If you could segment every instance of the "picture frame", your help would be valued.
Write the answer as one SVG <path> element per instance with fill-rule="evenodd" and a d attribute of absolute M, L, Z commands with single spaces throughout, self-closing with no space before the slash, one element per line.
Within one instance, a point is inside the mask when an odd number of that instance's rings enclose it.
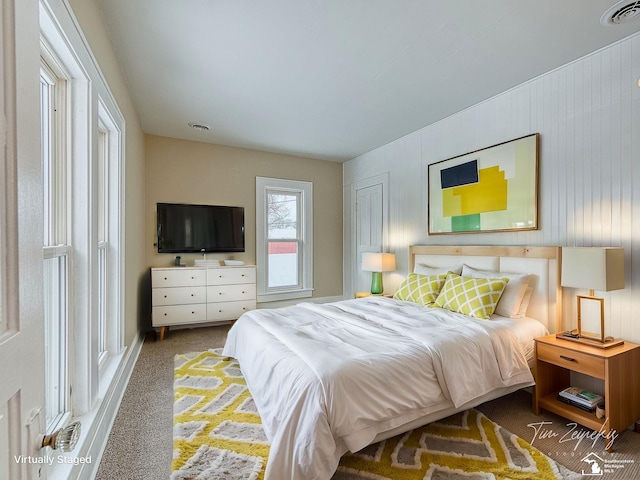
<path fill-rule="evenodd" d="M 428 235 L 434 235 L 538 230 L 538 157 L 539 133 L 535 133 L 450 158 L 428 165 Z"/>

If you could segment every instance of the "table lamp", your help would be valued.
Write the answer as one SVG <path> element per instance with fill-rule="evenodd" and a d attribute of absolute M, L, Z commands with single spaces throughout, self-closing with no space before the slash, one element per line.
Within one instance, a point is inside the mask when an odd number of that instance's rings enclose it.
<path fill-rule="evenodd" d="M 383 294 L 382 272 L 391 271 L 395 270 L 395 254 L 389 253 L 384 253 L 364 252 L 362 258 L 362 270 L 373 272 L 372 275 L 371 294 L 378 295 Z"/>
<path fill-rule="evenodd" d="M 611 337 L 605 337 L 604 318 L 604 299 L 594 296 L 594 291 L 611 291 L 625 288 L 624 271 L 624 249 L 620 247 L 562 247 L 562 268 L 561 285 L 565 287 L 589 289 L 589 295 L 577 295 L 577 333 L 563 333 L 565 337 L 580 341 L 602 348 L 607 348 L 625 343 L 621 340 L 615 340 Z M 596 310 L 599 305 L 600 333 L 583 332 L 583 310 L 594 306 L 592 302 L 596 302 Z"/>

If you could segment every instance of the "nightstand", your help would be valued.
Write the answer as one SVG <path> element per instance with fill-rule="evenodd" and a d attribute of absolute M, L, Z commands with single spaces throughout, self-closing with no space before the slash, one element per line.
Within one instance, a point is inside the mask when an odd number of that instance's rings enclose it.
<path fill-rule="evenodd" d="M 393 298 L 394 294 L 372 294 L 369 292 L 356 292 L 355 294 L 355 298 L 365 298 L 373 295 L 374 296 L 382 296 L 388 298 Z"/>
<path fill-rule="evenodd" d="M 640 368 L 640 345 L 628 342 L 622 345 L 606 349 L 602 349 L 560 339 L 553 334 L 535 339 L 535 371 L 536 385 L 534 389 L 534 401 L 533 410 L 535 414 L 539 414 L 541 408 L 557 414 L 596 431 L 602 430 L 605 434 L 612 430 L 621 433 L 640 417 L 640 382 L 637 375 Z M 570 372 L 577 372 L 604 380 L 605 414 L 604 419 L 598 419 L 594 413 L 587 412 L 559 401 L 556 397 L 559 391 L 570 386 Z"/>

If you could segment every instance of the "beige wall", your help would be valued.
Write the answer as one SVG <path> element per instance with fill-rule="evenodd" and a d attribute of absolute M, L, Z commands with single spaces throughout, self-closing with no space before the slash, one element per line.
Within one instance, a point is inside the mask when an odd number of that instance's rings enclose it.
<path fill-rule="evenodd" d="M 130 346 L 139 329 L 141 313 L 141 300 L 148 270 L 145 263 L 144 240 L 144 136 L 124 79 L 103 21 L 100 8 L 96 0 L 68 0 L 112 93 L 125 119 L 126 124 L 125 139 L 125 227 L 125 286 L 124 290 L 125 320 L 125 344 Z"/>
<path fill-rule="evenodd" d="M 148 266 L 170 266 L 175 258 L 175 254 L 158 254 L 154 244 L 156 240 L 156 202 L 230 205 L 245 207 L 245 232 L 246 252 L 242 254 L 210 254 L 207 258 L 227 259 L 232 256 L 249 264 L 255 264 L 256 241 L 255 236 L 255 177 L 260 176 L 313 182 L 314 227 L 314 297 L 342 296 L 342 165 L 338 163 L 263 152 L 259 151 L 146 135 L 146 218 L 145 222 L 146 258 Z M 184 253 L 183 258 L 189 265 L 201 255 Z"/>

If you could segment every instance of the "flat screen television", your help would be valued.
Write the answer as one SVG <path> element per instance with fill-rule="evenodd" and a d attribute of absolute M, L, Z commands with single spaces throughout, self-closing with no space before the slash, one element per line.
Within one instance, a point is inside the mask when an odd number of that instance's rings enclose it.
<path fill-rule="evenodd" d="M 245 252 L 244 225 L 244 208 L 227 206 L 157 203 L 157 234 L 158 238 L 157 247 L 159 253 L 190 253 Z"/>

